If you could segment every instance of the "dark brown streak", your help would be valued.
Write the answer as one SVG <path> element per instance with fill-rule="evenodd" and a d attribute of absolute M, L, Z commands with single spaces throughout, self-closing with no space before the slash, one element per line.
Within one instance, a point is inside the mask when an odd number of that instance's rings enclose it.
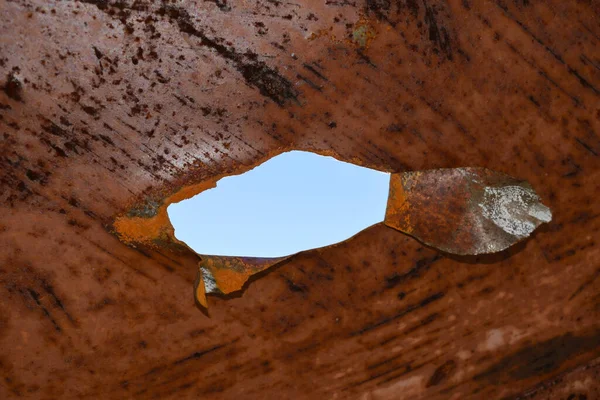
<path fill-rule="evenodd" d="M 58 297 L 54 291 L 53 286 L 44 280 L 42 280 L 42 286 L 45 291 L 52 297 L 55 303 L 64 313 L 70 321 L 75 325 L 75 321 L 65 308 L 62 302 Z"/>
<path fill-rule="evenodd" d="M 367 64 L 375 69 L 379 68 L 377 66 L 377 65 L 372 62 L 370 58 L 359 49 L 357 49 L 356 52 L 360 59 L 367 63 Z"/>
<path fill-rule="evenodd" d="M 370 376 L 366 379 L 353 383 L 346 388 L 348 389 L 354 387 L 359 386 L 389 374 L 390 373 L 397 371 L 402 368 L 404 368 L 402 375 L 411 371 L 412 369 L 409 363 L 402 363 L 404 364 L 397 365 L 389 369 L 377 374 Z"/>
<path fill-rule="evenodd" d="M 137 273 L 141 275 L 155 283 L 157 283 L 157 280 L 144 272 L 130 265 L 126 262 L 110 252 L 109 251 L 98 244 L 89 239 L 85 238 L 87 241 L 96 247 L 103 252 L 114 258 L 133 270 Z"/>
<path fill-rule="evenodd" d="M 262 157 L 266 154 L 262 151 L 256 148 L 242 138 L 240 135 L 236 134 L 232 134 L 232 136 L 245 145 L 245 146 L 250 148 Z"/>
<path fill-rule="evenodd" d="M 241 73 L 248 85 L 253 86 L 258 89 L 261 94 L 269 98 L 282 107 L 283 107 L 287 100 L 293 100 L 299 104 L 298 98 L 299 94 L 291 82 L 281 75 L 276 70 L 269 67 L 263 62 L 256 60 L 257 56 L 248 52 L 244 53 L 240 53 L 217 42 L 217 40 L 206 36 L 204 32 L 196 28 L 192 23 L 192 19 L 185 9 L 172 6 L 163 5 L 159 10 L 159 14 L 168 16 L 171 22 L 175 22 L 181 32 L 201 39 L 201 45 L 208 47 L 214 50 L 222 57 L 232 62 L 237 70 Z"/>
<path fill-rule="evenodd" d="M 312 88 L 320 92 L 322 92 L 322 88 L 307 78 L 301 75 L 302 74 L 297 74 L 297 78 L 300 79 L 306 83 Z"/>
<path fill-rule="evenodd" d="M 563 65 L 566 66 L 569 72 L 570 73 L 577 77 L 581 85 L 592 90 L 595 94 L 600 95 L 600 91 L 593 86 L 574 69 L 570 65 L 566 63 L 560 55 L 555 52 L 555 51 L 545 44 L 537 37 L 521 22 L 505 7 L 497 3 L 493 3 L 498 7 L 503 10 L 506 15 L 512 20 L 516 23 L 529 35 L 558 61 Z"/>
<path fill-rule="evenodd" d="M 179 96 L 175 94 L 171 94 L 184 106 L 187 106 L 188 105 L 186 100 Z"/>
<path fill-rule="evenodd" d="M 597 157 L 600 155 L 586 143 L 579 138 L 575 137 L 575 139 L 578 143 L 595 156 Z"/>
<path fill-rule="evenodd" d="M 422 95 L 418 95 L 407 86 L 402 83 L 399 84 L 412 96 L 419 99 L 424 103 L 435 113 L 443 118 L 452 122 L 458 129 L 461 132 L 472 142 L 476 142 L 476 138 L 464 127 L 461 122 L 457 120 L 451 112 L 448 112 L 445 114 L 436 106 L 429 101 L 424 97 Z"/>
<path fill-rule="evenodd" d="M 438 292 L 426 298 L 420 302 L 409 306 L 404 309 L 396 314 L 390 317 L 385 318 L 358 331 L 352 332 L 349 336 L 354 336 L 363 334 L 369 331 L 376 329 L 380 327 L 404 316 L 418 309 L 426 306 L 431 303 L 436 301 L 444 297 L 446 293 Z"/>
<path fill-rule="evenodd" d="M 593 283 L 600 275 L 600 268 L 598 268 L 592 276 L 591 278 L 586 281 L 569 297 L 569 301 L 576 297 L 579 293 L 581 293 L 585 288 Z"/>
<path fill-rule="evenodd" d="M 152 260 L 160 265 L 165 269 L 170 272 L 174 272 L 175 270 L 173 267 L 167 264 L 157 260 L 156 258 L 144 251 L 137 246 L 133 248 L 133 249 L 149 259 Z"/>
<path fill-rule="evenodd" d="M 405 336 L 415 331 L 420 328 L 424 327 L 434 322 L 440 315 L 439 313 L 433 313 L 423 319 L 418 323 L 411 327 L 401 333 L 401 335 L 392 337 L 380 342 L 380 347 L 394 341 L 401 337 Z"/>
<path fill-rule="evenodd" d="M 452 360 L 449 360 L 436 369 L 430 379 L 426 386 L 427 387 L 435 386 L 441 383 L 445 380 L 451 375 L 453 374 L 456 369 L 456 362 Z"/>
<path fill-rule="evenodd" d="M 535 106 L 537 111 L 548 120 L 555 123 L 556 119 L 555 118 L 551 116 L 546 112 L 544 110 L 541 105 L 535 98 L 533 95 L 526 95 L 527 99 Z"/>
<path fill-rule="evenodd" d="M 589 335 L 575 336 L 570 332 L 544 341 L 529 345 L 502 359 L 472 378 L 476 381 L 484 380 L 494 385 L 501 385 L 508 379 L 527 379 L 532 377 L 551 373 L 560 367 L 564 363 L 575 358 L 579 355 L 588 352 L 596 352 L 600 338 L 600 330 L 589 332 Z"/>
<path fill-rule="evenodd" d="M 582 26 L 595 38 L 600 41 L 600 36 L 599 36 L 590 29 L 586 24 L 581 21 L 579 21 Z"/>
<path fill-rule="evenodd" d="M 438 25 L 433 8 L 428 5 L 426 0 L 423 0 L 423 4 L 425 9 L 424 21 L 429 27 L 429 39 L 434 45 L 439 46 L 442 51 L 445 52 L 448 59 L 451 60 L 453 59 L 451 46 L 450 45 L 450 39 L 448 33 L 445 28 L 439 28 Z"/>
<path fill-rule="evenodd" d="M 425 365 L 430 363 L 436 360 L 440 356 L 427 360 L 426 360 L 422 363 L 414 366 L 409 370 L 404 371 L 400 373 L 390 376 L 378 383 L 380 384 L 380 385 L 397 379 L 400 377 L 420 368 Z"/>
<path fill-rule="evenodd" d="M 27 290 L 31 297 L 35 302 L 42 310 L 48 319 L 51 321 L 55 328 L 57 332 L 62 332 L 62 330 L 46 308 L 42 305 L 39 299 L 39 294 L 35 291 L 33 289 L 27 288 Z"/>
<path fill-rule="evenodd" d="M 305 63 L 304 62 L 303 67 L 311 72 L 323 80 L 324 80 L 328 82 L 329 80 L 323 75 L 313 67 L 310 65 Z"/>
<path fill-rule="evenodd" d="M 546 72 L 529 60 L 520 52 L 509 42 L 505 40 L 505 42 L 510 49 L 522 59 L 542 76 L 563 93 L 573 100 L 577 107 L 582 107 L 580 99 L 572 95 L 563 88 L 556 82 L 548 76 Z"/>
<path fill-rule="evenodd" d="M 582 54 L 581 55 L 580 57 L 585 64 L 586 62 L 590 64 L 595 68 L 600 71 L 600 65 L 597 64 L 586 56 Z"/>
<path fill-rule="evenodd" d="M 195 352 L 192 354 L 188 356 L 173 362 L 173 365 L 179 365 L 192 360 L 198 359 L 205 355 L 215 351 L 228 345 L 229 344 L 220 344 L 222 345 L 217 345 L 210 348 L 206 350 Z"/>
<path fill-rule="evenodd" d="M 375 369 L 381 366 L 389 363 L 393 361 L 398 359 L 398 358 L 402 357 L 403 354 L 402 353 L 386 359 L 385 359 L 382 361 L 367 366 L 367 369 Z"/>
<path fill-rule="evenodd" d="M 401 274 L 396 273 L 389 277 L 385 277 L 386 283 L 386 288 L 389 289 L 394 288 L 408 279 L 416 278 L 420 276 L 421 273 L 429 269 L 431 265 L 443 257 L 439 254 L 429 258 L 424 258 L 416 261 L 415 265 L 407 273 Z"/>
<path fill-rule="evenodd" d="M 171 262 L 180 266 L 182 266 L 184 265 L 180 262 L 170 257 L 169 257 L 163 253 L 158 250 L 152 250 L 155 252 L 159 254 Z"/>

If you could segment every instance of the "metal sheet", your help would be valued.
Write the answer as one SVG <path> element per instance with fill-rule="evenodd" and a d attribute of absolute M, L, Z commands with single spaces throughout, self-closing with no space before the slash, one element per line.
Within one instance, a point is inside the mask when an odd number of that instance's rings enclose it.
<path fill-rule="evenodd" d="M 392 174 L 390 182 L 390 192 L 385 220 L 385 224 L 413 236 L 426 244 L 452 254 L 465 255 L 487 254 L 501 251 L 529 236 L 540 224 L 551 221 L 552 215 L 550 209 L 541 203 L 539 197 L 527 182 L 518 180 L 505 174 L 481 168 L 454 168 Z"/>

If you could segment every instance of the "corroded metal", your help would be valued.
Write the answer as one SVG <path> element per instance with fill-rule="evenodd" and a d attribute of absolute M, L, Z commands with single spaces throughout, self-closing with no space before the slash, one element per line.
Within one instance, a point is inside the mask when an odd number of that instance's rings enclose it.
<path fill-rule="evenodd" d="M 552 221 L 551 210 L 541 203 L 539 197 L 527 182 L 521 181 L 502 173 L 482 168 L 454 168 L 400 173 L 391 175 L 388 201 L 385 219 L 385 224 L 418 239 L 426 244 L 445 252 L 461 255 L 475 255 L 499 252 L 528 237 L 540 224 Z M 259 258 L 227 256 L 202 256 L 194 289 L 197 302 L 207 308 L 206 295 L 212 293 L 228 294 L 241 289 L 250 277 L 290 257 L 270 258 Z M 168 220 L 169 231 L 174 232 Z"/>
<path fill-rule="evenodd" d="M 552 220 L 552 214 L 549 208 L 541 203 L 539 197 L 528 183 L 501 173 L 482 168 L 454 168 L 392 174 L 390 182 L 390 191 L 386 213 L 385 224 L 410 235 L 429 245 L 449 253 L 464 255 L 473 255 L 499 252 L 527 237 L 541 224 Z"/>
<path fill-rule="evenodd" d="M 194 287 L 195 298 L 202 306 L 207 307 L 206 294 L 213 293 L 229 294 L 241 290 L 251 276 L 267 269 L 289 258 L 290 257 L 266 258 L 243 257 L 211 256 L 202 255 L 200 263 L 198 265 L 199 271 Z"/>
<path fill-rule="evenodd" d="M 539 400 L 598 397 L 598 367 L 584 367 L 599 356 L 600 210 L 599 26 L 600 10 L 597 1 L 314 1 L 199 1 L 155 2 L 140 0 L 74 1 L 0 0 L 0 399 L 185 398 L 220 399 L 479 399 L 524 398 Z M 319 152 L 383 171 L 408 171 L 477 165 L 527 179 L 555 213 L 553 221 L 535 234 L 535 243 L 488 256 L 446 257 L 381 223 L 340 244 L 295 255 L 248 286 L 241 296 L 212 297 L 209 319 L 195 309 L 190 290 L 198 270 L 198 255 L 169 241 L 161 210 L 172 194 L 222 175 L 242 172 L 290 148 Z M 132 222 L 147 221 L 149 231 L 133 229 Z"/>

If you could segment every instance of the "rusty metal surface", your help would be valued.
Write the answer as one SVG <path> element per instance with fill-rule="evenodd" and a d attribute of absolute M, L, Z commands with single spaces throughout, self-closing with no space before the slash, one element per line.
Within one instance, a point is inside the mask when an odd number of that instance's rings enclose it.
<path fill-rule="evenodd" d="M 384 224 L 416 238 L 426 244 L 447 253 L 461 255 L 474 255 L 500 252 L 528 237 L 540 224 L 550 222 L 552 218 L 551 210 L 541 203 L 539 197 L 527 182 L 520 181 L 505 174 L 481 168 L 457 168 L 407 172 L 391 175 L 389 194 Z M 260 273 L 291 257 L 259 258 L 202 255 L 194 290 L 196 299 L 201 306 L 208 307 L 206 295 L 212 293 L 228 294 L 241 290 L 251 276 Z M 129 220 L 148 233 L 146 218 L 139 223 L 137 218 Z M 171 224 L 167 222 L 170 241 L 176 241 Z"/>
<path fill-rule="evenodd" d="M 598 381 L 575 387 L 578 369 L 600 356 L 599 182 L 600 126 L 600 7 L 596 1 L 424 1 L 304 2 L 254 1 L 250 2 L 40 1 L 4 1 L 0 1 L 0 326 L 0 398 L 366 398 L 489 399 L 516 398 L 560 377 L 566 379 L 564 395 L 595 397 Z M 555 216 L 530 239 L 499 254 L 473 257 L 445 256 L 382 224 L 370 228 L 340 245 L 299 254 L 274 267 L 233 297 L 211 299 L 210 318 L 196 308 L 191 293 L 200 258 L 170 237 L 160 210 L 172 200 L 189 197 L 224 175 L 241 172 L 290 148 L 313 151 L 380 170 L 393 172 L 480 166 L 528 181 Z M 529 398 L 546 400 L 549 392 L 539 391 Z"/>
<path fill-rule="evenodd" d="M 242 290 L 252 275 L 258 274 L 273 266 L 284 261 L 290 257 L 264 258 L 242 257 L 212 256 L 202 255 L 201 260 L 198 266 L 199 270 L 197 278 L 194 286 L 195 300 L 207 309 L 208 305 L 206 295 L 210 293 L 229 294 Z"/>
<path fill-rule="evenodd" d="M 467 255 L 487 254 L 501 251 L 526 238 L 542 223 L 551 221 L 552 217 L 551 211 L 541 203 L 539 197 L 527 182 L 520 181 L 505 174 L 481 168 L 457 168 L 410 172 L 392 174 L 390 182 L 390 191 L 386 213 L 385 224 L 412 236 L 433 247 L 452 254 Z"/>

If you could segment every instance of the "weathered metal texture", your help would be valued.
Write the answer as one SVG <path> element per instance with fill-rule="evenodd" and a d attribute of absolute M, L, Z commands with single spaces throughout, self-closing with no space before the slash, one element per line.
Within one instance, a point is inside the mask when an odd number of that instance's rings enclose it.
<path fill-rule="evenodd" d="M 426 244 L 451 254 L 466 255 L 488 254 L 501 251 L 529 236 L 539 225 L 552 219 L 551 211 L 541 203 L 539 197 L 527 182 L 520 181 L 505 174 L 481 168 L 456 168 L 391 174 L 390 191 L 386 213 L 385 224 L 413 236 Z"/>
<path fill-rule="evenodd" d="M 504 250 L 529 236 L 539 225 L 552 219 L 551 211 L 541 203 L 539 197 L 527 182 L 520 181 L 505 174 L 481 168 L 456 168 L 391 174 L 389 196 L 384 224 L 418 239 L 428 245 L 447 253 L 462 255 L 490 254 Z M 208 306 L 206 294 L 213 293 L 227 294 L 241 290 L 251 276 L 264 271 L 290 257 L 266 258 L 229 257 L 203 255 L 194 289 L 196 300 L 204 307 Z M 139 222 L 129 217 L 129 222 L 145 232 L 150 232 L 145 218 Z M 176 242 L 173 229 L 167 219 L 164 225 L 168 225 L 168 240 Z"/>
<path fill-rule="evenodd" d="M 0 398 L 342 398 L 501 399 L 531 394 L 533 400 L 552 398 L 549 391 L 530 392 L 562 377 L 565 396 L 597 396 L 593 369 L 571 371 L 600 357 L 599 236 L 600 132 L 600 9 L 597 1 L 440 1 L 280 2 L 276 1 L 151 3 L 142 1 L 4 1 L 0 1 L 0 324 Z M 130 240 L 113 226 L 119 217 L 148 218 L 174 194 L 226 174 L 239 173 L 288 148 L 315 151 L 386 172 L 479 166 L 516 176 L 531 183 L 555 216 L 530 239 L 493 256 L 445 256 L 380 224 L 339 245 L 296 255 L 265 273 L 232 299 L 211 298 L 210 319 L 199 311 L 190 295 L 200 259 L 183 245 L 160 238 Z"/>
<path fill-rule="evenodd" d="M 202 255 L 197 278 L 194 285 L 195 300 L 207 309 L 208 305 L 206 295 L 210 293 L 230 294 L 241 290 L 251 277 L 289 258 L 290 257 L 266 258 L 244 257 L 234 257 Z"/>
<path fill-rule="evenodd" d="M 600 359 L 596 359 L 590 363 L 567 373 L 560 375 L 553 379 L 545 382 L 515 398 L 518 400 L 537 399 L 560 400 L 587 400 L 600 398 L 600 385 L 597 383 L 600 382 Z"/>

